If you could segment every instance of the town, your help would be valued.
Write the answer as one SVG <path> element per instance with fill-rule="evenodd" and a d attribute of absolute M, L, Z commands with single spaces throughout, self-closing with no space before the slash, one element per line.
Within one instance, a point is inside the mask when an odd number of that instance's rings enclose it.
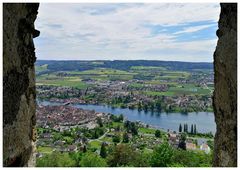
<path fill-rule="evenodd" d="M 91 62 L 85 61 L 83 66 L 80 60 L 75 62 L 47 61 L 39 61 L 36 66 L 37 102 L 38 100 L 37 115 L 37 166 L 62 166 L 105 167 L 128 166 L 139 167 L 164 166 L 178 167 L 184 166 L 188 167 L 211 166 L 213 151 L 213 139 L 214 135 L 212 132 L 200 133 L 201 127 L 197 124 L 191 123 L 187 124 L 184 120 L 175 126 L 179 126 L 179 130 L 165 129 L 154 126 L 150 123 L 148 124 L 139 120 L 130 121 L 124 113 L 116 115 L 110 112 L 96 111 L 95 106 L 108 106 L 112 108 L 119 108 L 133 110 L 137 110 L 140 118 L 141 112 L 148 113 L 157 113 L 156 121 L 161 118 L 161 113 L 174 113 L 176 116 L 180 114 L 184 117 L 197 112 L 201 115 L 205 112 L 212 114 L 213 74 L 211 64 L 197 64 L 193 67 L 187 63 L 175 63 L 148 61 L 149 62 L 138 61 L 134 62 L 130 61 L 97 61 Z M 161 164 L 156 160 L 161 154 L 170 156 L 165 158 Z M 82 106 L 91 104 L 93 107 L 90 109 L 83 109 Z"/>
<path fill-rule="evenodd" d="M 178 149 L 180 148 L 184 150 L 191 151 L 203 152 L 207 155 L 212 152 L 213 142 L 212 136 L 205 138 L 196 137 L 193 132 L 186 133 L 180 129 L 181 132 L 171 131 L 172 130 L 165 131 L 159 130 L 152 127 L 141 122 L 131 122 L 126 119 L 122 115 L 118 116 L 104 113 L 98 113 L 92 110 L 85 110 L 64 105 L 56 106 L 43 106 L 39 105 L 37 109 L 37 122 L 38 138 L 37 143 L 38 149 L 37 158 L 39 159 L 43 158 L 46 154 L 50 154 L 55 151 L 62 153 L 92 152 L 98 154 L 100 157 L 102 145 L 108 148 L 123 143 L 127 144 L 135 150 L 143 152 L 152 153 L 154 148 L 155 147 L 164 143 L 169 143 L 173 148 Z"/>
<path fill-rule="evenodd" d="M 191 112 L 207 111 L 212 112 L 213 73 L 211 70 L 203 70 L 179 71 L 167 70 L 162 67 L 153 67 L 133 66 L 127 71 L 105 68 L 94 68 L 93 70 L 79 71 L 61 71 L 49 72 L 45 70 L 39 73 L 37 80 L 38 99 L 56 101 L 68 101 L 72 103 L 99 104 L 105 104 L 117 107 L 135 109 L 147 111 L 170 112 L 180 112 L 184 113 Z M 46 68 L 46 64 L 38 67 L 39 70 Z"/>

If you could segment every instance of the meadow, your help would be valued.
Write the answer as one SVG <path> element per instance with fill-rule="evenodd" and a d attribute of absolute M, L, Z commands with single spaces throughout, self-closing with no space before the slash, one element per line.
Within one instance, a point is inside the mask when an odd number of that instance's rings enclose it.
<path fill-rule="evenodd" d="M 146 85 L 158 85 L 165 84 L 169 86 L 169 90 L 164 92 L 154 91 L 144 91 L 143 93 L 147 95 L 154 96 L 159 96 L 163 95 L 167 96 L 186 95 L 205 95 L 210 93 L 213 88 L 210 84 L 208 88 L 206 87 L 201 87 L 197 84 L 191 83 L 187 84 L 181 82 L 184 80 L 193 80 L 192 73 L 185 71 L 170 71 L 165 68 L 161 67 L 143 66 L 134 66 L 136 67 L 131 67 L 131 69 L 127 71 L 107 68 L 98 68 L 90 70 L 80 71 L 58 71 L 44 74 L 37 76 L 37 85 L 44 85 L 63 86 L 72 87 L 80 89 L 85 89 L 90 86 L 83 80 L 92 80 L 97 82 L 91 86 L 96 86 L 98 82 L 111 81 L 129 81 L 134 79 L 142 82 L 128 82 L 129 87 L 138 88 L 144 87 Z M 36 69 L 37 72 L 46 71 L 47 69 L 47 65 L 43 65 L 41 66 L 37 66 Z M 208 73 L 204 70 L 200 70 L 206 73 Z M 197 71 L 200 72 L 199 68 Z"/>

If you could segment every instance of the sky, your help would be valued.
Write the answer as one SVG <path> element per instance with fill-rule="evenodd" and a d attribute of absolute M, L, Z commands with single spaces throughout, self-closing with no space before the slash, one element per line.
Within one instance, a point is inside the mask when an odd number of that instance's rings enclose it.
<path fill-rule="evenodd" d="M 39 12 L 34 26 L 41 32 L 39 37 L 34 39 L 37 59 L 41 60 L 139 60 L 137 59 L 150 60 L 184 61 L 195 62 L 213 62 L 213 53 L 215 49 L 217 41 L 216 31 L 218 27 L 217 23 L 219 18 L 220 10 L 220 5 L 216 3 L 116 3 L 48 3 L 40 3 Z"/>

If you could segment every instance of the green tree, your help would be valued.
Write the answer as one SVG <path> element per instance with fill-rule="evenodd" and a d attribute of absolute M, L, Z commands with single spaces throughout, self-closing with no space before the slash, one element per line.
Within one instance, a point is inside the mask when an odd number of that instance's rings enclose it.
<path fill-rule="evenodd" d="M 180 136 L 180 140 L 185 141 L 186 141 L 187 137 L 187 134 L 186 133 L 182 133 Z"/>
<path fill-rule="evenodd" d="M 115 143 L 119 143 L 120 141 L 120 136 L 118 135 L 116 135 L 112 137 L 112 141 Z"/>
<path fill-rule="evenodd" d="M 99 116 L 97 119 L 97 124 L 100 126 L 98 127 L 103 127 L 103 123 L 101 118 Z"/>
<path fill-rule="evenodd" d="M 166 167 L 172 163 L 172 160 L 171 162 L 173 155 L 173 148 L 166 142 L 154 148 L 152 156 L 150 162 L 151 166 L 156 167 Z"/>
<path fill-rule="evenodd" d="M 66 136 L 62 138 L 64 139 L 62 140 L 65 140 L 68 145 L 69 143 L 69 145 L 73 143 L 74 139 L 72 137 Z"/>
<path fill-rule="evenodd" d="M 99 138 L 99 134 L 96 129 L 95 131 L 94 129 L 93 135 L 93 139 L 95 139 Z"/>
<path fill-rule="evenodd" d="M 87 152 L 87 148 L 85 144 L 83 147 L 83 153 L 86 153 Z"/>
<path fill-rule="evenodd" d="M 60 133 L 56 132 L 54 132 L 53 135 L 53 140 L 56 141 L 64 138 L 62 136 Z"/>
<path fill-rule="evenodd" d="M 137 125 L 133 122 L 131 122 L 130 125 L 131 131 L 133 135 L 138 135 L 138 129 Z"/>
<path fill-rule="evenodd" d="M 128 166 L 133 167 L 146 166 L 150 165 L 147 163 L 150 161 L 146 160 L 150 157 L 145 155 L 144 156 L 138 152 L 134 150 L 134 148 L 129 145 L 125 144 L 118 144 L 120 145 L 115 146 L 112 151 L 107 158 L 108 165 L 111 167 L 117 167 Z"/>
<path fill-rule="evenodd" d="M 185 166 L 179 163 L 170 163 L 172 164 L 168 167 L 183 167 Z"/>
<path fill-rule="evenodd" d="M 154 103 L 150 103 L 150 109 L 153 113 L 154 109 Z"/>
<path fill-rule="evenodd" d="M 191 134 L 194 134 L 193 123 L 191 126 Z"/>
<path fill-rule="evenodd" d="M 203 152 L 189 151 L 187 150 L 175 149 L 174 152 L 172 159 L 172 164 L 170 165 L 175 167 L 176 164 L 179 165 L 186 167 L 211 167 L 212 165 L 212 153 L 208 154 L 206 154 Z"/>
<path fill-rule="evenodd" d="M 101 146 L 100 152 L 100 156 L 103 158 L 106 158 L 107 156 L 106 146 L 104 145 L 107 145 L 103 142 Z"/>
<path fill-rule="evenodd" d="M 188 124 L 186 124 L 186 133 L 188 133 Z"/>
<path fill-rule="evenodd" d="M 94 153 L 89 153 L 85 154 L 79 164 L 80 164 L 81 167 L 107 167 L 107 164 L 105 160 L 96 154 Z"/>
<path fill-rule="evenodd" d="M 74 160 L 76 164 L 75 166 L 77 167 L 78 166 L 81 159 L 82 159 L 83 153 L 81 152 L 69 152 L 69 154 L 70 158 Z"/>
<path fill-rule="evenodd" d="M 185 133 L 181 133 L 181 134 L 179 142 L 178 147 L 184 150 L 186 150 L 186 134 Z"/>
<path fill-rule="evenodd" d="M 179 127 L 179 131 L 181 134 L 182 130 L 182 125 L 180 123 Z"/>
<path fill-rule="evenodd" d="M 118 116 L 112 114 L 110 117 L 110 119 L 114 121 L 115 122 L 119 122 L 123 119 L 122 116 L 124 115 L 120 116 L 122 115 Z"/>
<path fill-rule="evenodd" d="M 148 104 L 144 104 L 143 109 L 146 113 L 148 110 Z"/>
<path fill-rule="evenodd" d="M 131 122 L 127 120 L 127 121 L 124 122 L 124 128 L 128 131 L 126 132 L 130 132 L 130 124 Z"/>
<path fill-rule="evenodd" d="M 123 143 L 128 143 L 129 141 L 129 137 L 127 133 L 125 132 L 123 135 Z"/>
<path fill-rule="evenodd" d="M 211 150 L 214 150 L 214 141 L 210 140 L 208 140 L 207 143 Z"/>
<path fill-rule="evenodd" d="M 161 134 L 160 130 L 156 130 L 155 133 L 155 137 L 160 138 L 161 136 Z"/>
<path fill-rule="evenodd" d="M 195 123 L 194 126 L 194 134 L 197 134 L 196 125 Z"/>
<path fill-rule="evenodd" d="M 138 102 L 137 108 L 138 106 L 138 111 L 141 111 L 142 110 L 142 106 L 141 102 Z"/>
<path fill-rule="evenodd" d="M 121 122 L 122 122 L 124 118 L 123 114 L 120 114 L 118 118 L 120 123 Z"/>
<path fill-rule="evenodd" d="M 62 154 L 59 152 L 52 152 L 51 154 L 47 154 L 44 156 L 38 159 L 37 158 L 36 165 L 38 167 L 72 167 L 76 166 L 76 162 L 72 159 L 71 158 L 68 153 L 64 153 Z"/>
<path fill-rule="evenodd" d="M 116 131 L 120 131 L 121 127 L 120 129 L 120 125 L 116 126 L 115 129 Z"/>
<path fill-rule="evenodd" d="M 64 130 L 63 132 L 63 136 L 71 136 L 71 132 L 67 130 Z"/>
<path fill-rule="evenodd" d="M 159 101 L 158 99 L 155 105 L 156 105 L 156 109 L 158 113 L 159 112 L 160 113 L 162 109 L 161 102 L 160 98 Z"/>

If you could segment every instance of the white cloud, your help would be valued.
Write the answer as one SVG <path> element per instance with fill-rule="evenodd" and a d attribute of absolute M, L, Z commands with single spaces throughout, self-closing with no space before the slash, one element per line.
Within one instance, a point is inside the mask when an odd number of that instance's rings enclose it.
<path fill-rule="evenodd" d="M 130 59 L 148 59 L 157 58 L 160 60 L 167 57 L 162 54 L 146 54 L 146 51 L 150 51 L 154 49 L 163 50 L 172 50 L 176 55 L 178 50 L 185 51 L 188 56 L 192 55 L 193 60 L 198 51 L 207 55 L 215 50 L 216 38 L 211 40 L 192 40 L 188 42 L 185 41 L 181 42 L 177 41 L 177 34 L 191 32 L 195 32 L 203 29 L 207 29 L 211 24 L 196 26 L 186 27 L 186 23 L 207 21 L 216 22 L 219 16 L 219 4 L 158 4 L 154 3 L 144 4 L 56 4 L 41 3 L 38 16 L 35 27 L 41 31 L 40 37 L 35 39 L 37 57 L 40 59 Z M 158 34 L 152 36 L 152 29 L 144 26 L 145 24 L 168 26 L 176 26 L 183 25 L 183 30 L 175 33 L 168 33 L 165 28 Z M 176 60 L 176 57 L 182 58 L 180 56 L 171 57 L 170 53 L 167 60 Z M 210 56 L 208 61 L 212 61 L 212 56 Z"/>
<path fill-rule="evenodd" d="M 188 27 L 185 28 L 181 31 L 176 32 L 173 34 L 175 34 L 190 33 L 199 31 L 210 27 L 216 25 L 214 24 L 211 24 L 207 25 L 202 25 L 198 26 Z"/>

